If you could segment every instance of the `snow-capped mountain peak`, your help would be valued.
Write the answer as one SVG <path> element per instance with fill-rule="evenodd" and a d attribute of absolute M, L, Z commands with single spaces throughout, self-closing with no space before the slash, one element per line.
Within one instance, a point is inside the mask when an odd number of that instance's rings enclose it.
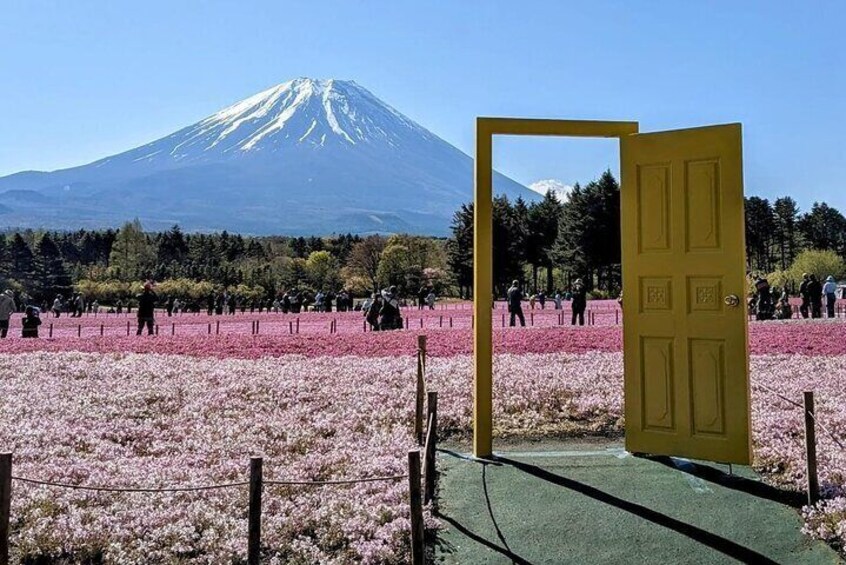
<path fill-rule="evenodd" d="M 191 125 L 150 143 L 82 166 L 48 173 L 22 173 L 0 179 L 0 191 L 30 191 L 39 196 L 62 201 L 54 219 L 50 208 L 16 202 L 14 221 L 19 225 L 52 225 L 78 225 L 79 221 L 118 226 L 125 218 L 140 217 L 147 227 L 167 227 L 177 222 L 187 229 L 224 229 L 265 233 L 327 233 L 333 231 L 403 231 L 444 234 L 455 209 L 472 197 L 472 161 L 467 155 L 402 114 L 353 81 L 299 78 L 276 85 L 228 106 Z M 498 193 L 535 198 L 525 187 L 497 174 L 494 183 Z"/>
<path fill-rule="evenodd" d="M 567 200 L 574 187 L 569 185 L 558 179 L 542 179 L 528 185 L 528 187 L 532 190 L 540 194 L 544 195 L 551 191 L 552 191 L 559 201 L 563 202 Z"/>
<path fill-rule="evenodd" d="M 374 143 L 397 147 L 412 141 L 409 137 L 430 136 L 429 132 L 379 100 L 367 90 L 352 81 L 297 78 L 277 85 L 234 104 L 167 138 L 173 144 L 165 154 L 179 160 L 202 156 L 207 152 L 233 154 L 255 151 L 273 152 L 290 145 L 307 145 L 318 147 L 338 143 L 353 146 L 360 143 Z M 165 151 L 147 152 L 148 157 L 157 157 Z"/>

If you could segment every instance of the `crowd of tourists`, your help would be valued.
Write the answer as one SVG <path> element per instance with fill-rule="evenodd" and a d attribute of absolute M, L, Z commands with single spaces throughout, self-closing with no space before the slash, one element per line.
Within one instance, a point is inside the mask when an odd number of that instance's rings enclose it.
<path fill-rule="evenodd" d="M 843 289 L 839 288 L 835 279 L 831 274 L 822 283 L 815 274 L 804 273 L 798 290 L 798 294 L 801 300 L 798 311 L 802 318 L 823 318 L 823 311 L 825 307 L 825 317 L 830 318 L 836 317 L 836 302 L 839 294 L 843 298 Z M 749 295 L 748 306 L 749 313 L 759 320 L 784 319 L 791 319 L 794 314 L 793 307 L 790 303 L 790 295 L 787 288 L 779 289 L 771 286 L 765 277 L 758 275 L 753 278 L 755 290 Z"/>
<path fill-rule="evenodd" d="M 360 311 L 371 331 L 385 331 L 403 328 L 402 308 L 412 306 L 415 301 L 418 309 L 434 309 L 437 298 L 434 287 L 428 284 L 422 286 L 411 301 L 401 296 L 396 286 L 391 286 L 373 294 L 365 299 L 356 301 L 350 291 L 343 289 L 338 292 L 320 290 L 315 294 L 295 288 L 283 292 L 273 300 L 250 299 L 225 291 L 209 295 L 204 305 L 208 315 L 233 315 L 239 311 L 284 313 Z M 81 293 L 74 293 L 65 298 L 58 294 L 51 303 L 34 304 L 30 296 L 25 293 L 15 294 L 10 288 L 0 294 L 0 338 L 8 335 L 12 313 L 22 312 L 21 336 L 29 338 L 37 337 L 42 313 L 46 312 L 57 318 L 64 314 L 70 317 L 80 317 L 85 313 L 99 313 L 104 311 L 97 300 L 87 301 Z M 530 309 L 545 309 L 549 301 L 556 310 L 564 309 L 564 302 L 570 302 L 571 325 L 584 325 L 587 302 L 587 288 L 582 279 L 576 279 L 567 292 L 557 291 L 550 299 L 543 290 L 530 295 L 523 291 L 519 280 L 514 280 L 506 295 L 507 308 L 510 315 L 510 326 L 526 325 L 523 304 L 527 302 Z M 201 302 L 171 296 L 162 299 L 156 294 L 154 282 L 149 281 L 144 284 L 142 292 L 129 301 L 116 300 L 105 313 L 132 313 L 133 305 L 137 308 L 137 335 L 154 333 L 156 309 L 162 309 L 169 316 L 185 312 L 201 313 Z M 839 287 L 832 275 L 821 281 L 813 274 L 805 274 L 797 292 L 801 300 L 798 311 L 802 318 L 836 318 L 836 300 L 845 297 L 846 289 Z M 772 288 L 765 277 L 754 276 L 754 289 L 748 300 L 749 313 L 758 320 L 789 319 L 795 316 L 788 289 Z"/>
<path fill-rule="evenodd" d="M 520 288 L 520 281 L 514 280 L 506 295 L 507 307 L 510 317 L 510 326 L 515 326 L 518 320 L 521 326 L 525 327 L 525 318 L 522 308 L 523 301 L 527 300 L 532 311 L 537 307 L 545 310 L 547 299 L 546 294 L 542 291 L 527 296 Z M 571 325 L 584 325 L 584 316 L 587 305 L 587 288 L 581 278 L 575 280 L 570 290 L 563 292 L 559 289 L 552 298 L 554 309 L 559 310 L 563 309 L 563 301 L 571 302 Z"/>

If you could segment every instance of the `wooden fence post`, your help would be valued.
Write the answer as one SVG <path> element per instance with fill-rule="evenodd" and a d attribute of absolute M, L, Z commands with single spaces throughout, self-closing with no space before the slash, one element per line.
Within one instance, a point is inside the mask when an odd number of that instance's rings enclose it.
<path fill-rule="evenodd" d="M 215 331 L 216 335 L 219 335 L 220 331 L 220 320 L 216 321 L 216 329 Z"/>
<path fill-rule="evenodd" d="M 131 322 L 127 321 L 127 336 L 131 335 L 130 334 L 130 323 Z"/>
<path fill-rule="evenodd" d="M 808 505 L 814 505 L 819 499 L 819 487 L 817 471 L 816 442 L 815 438 L 814 397 L 813 391 L 806 391 L 804 394 L 804 411 L 806 450 L 807 490 Z"/>
<path fill-rule="evenodd" d="M 49 337 L 52 338 L 53 336 L 53 323 L 50 323 L 49 330 Z"/>
<path fill-rule="evenodd" d="M 300 326 L 300 320 L 298 316 L 296 319 L 296 334 L 299 334 Z"/>
<path fill-rule="evenodd" d="M 530 312 L 530 326 L 534 326 L 534 312 Z"/>
<path fill-rule="evenodd" d="M 262 469 L 263 457 L 251 457 L 250 466 L 249 503 L 248 532 L 248 565 L 259 565 L 260 555 L 261 533 L 261 523 L 262 489 L 263 484 L 262 475 Z"/>
<path fill-rule="evenodd" d="M 425 471 L 424 478 L 425 483 L 424 494 L 424 502 L 427 503 L 434 499 L 435 489 L 436 465 L 437 425 L 437 391 L 429 391 L 427 397 L 427 434 L 425 446 L 425 463 L 424 467 Z"/>
<path fill-rule="evenodd" d="M 0 453 L 0 565 L 9 565 L 9 534 L 11 495 L 12 467 L 12 452 Z"/>
<path fill-rule="evenodd" d="M 255 331 L 256 335 L 259 335 L 260 333 L 260 321 L 258 318 L 255 322 Z"/>
<path fill-rule="evenodd" d="M 425 379 L 426 350 L 427 344 L 427 336 L 423 335 L 418 335 L 417 366 L 416 396 L 415 413 L 414 434 L 417 439 L 418 445 L 423 445 L 424 437 L 424 413 Z"/>
<path fill-rule="evenodd" d="M 293 335 L 293 322 L 291 321 L 289 321 L 289 334 Z"/>
<path fill-rule="evenodd" d="M 208 324 L 208 335 L 211 335 L 212 333 L 212 325 L 210 321 Z"/>
<path fill-rule="evenodd" d="M 78 325 L 78 337 L 81 337 L 81 325 L 82 324 Z"/>
<path fill-rule="evenodd" d="M 104 324 L 101 324 L 100 331 L 100 336 L 103 337 L 104 333 Z"/>
<path fill-rule="evenodd" d="M 411 541 L 412 565 L 424 565 L 425 559 L 424 530 L 421 491 L 421 467 L 420 454 L 419 450 L 413 450 L 408 452 L 409 473 L 409 496 L 411 524 Z"/>
<path fill-rule="evenodd" d="M 175 323 L 172 323 L 172 335 L 175 335 Z"/>

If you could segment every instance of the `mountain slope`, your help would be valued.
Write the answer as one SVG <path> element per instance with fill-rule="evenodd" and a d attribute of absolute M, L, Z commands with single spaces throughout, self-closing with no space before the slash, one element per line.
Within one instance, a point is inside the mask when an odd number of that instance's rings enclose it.
<path fill-rule="evenodd" d="M 451 215 L 461 203 L 472 200 L 472 160 L 467 155 L 403 115 L 354 82 L 300 78 L 277 85 L 226 108 L 194 124 L 146 145 L 83 166 L 52 172 L 24 172 L 0 178 L 0 201 L 12 208 L 0 214 L 0 225 L 67 227 L 114 225 L 137 215 L 148 228 L 161 228 L 177 223 L 190 230 L 227 230 L 256 233 L 303 234 L 341 232 L 407 232 L 441 235 L 447 232 Z M 536 193 L 497 173 L 494 180 L 496 191 L 511 198 L 537 199 Z M 32 194 L 45 196 L 51 204 L 47 206 Z"/>

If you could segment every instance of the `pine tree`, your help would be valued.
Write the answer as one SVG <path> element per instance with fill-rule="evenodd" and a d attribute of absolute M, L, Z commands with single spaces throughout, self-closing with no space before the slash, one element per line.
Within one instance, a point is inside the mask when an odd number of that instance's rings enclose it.
<path fill-rule="evenodd" d="M 824 203 L 813 203 L 811 211 L 800 218 L 798 222 L 798 227 L 810 248 L 821 250 L 833 250 L 842 256 L 846 257 L 846 218 L 837 210 Z"/>
<path fill-rule="evenodd" d="M 34 270 L 35 276 L 34 295 L 41 300 L 49 300 L 58 295 L 65 297 L 71 295 L 72 281 L 63 261 L 60 250 L 49 234 L 44 234 L 36 244 L 34 256 Z"/>
<path fill-rule="evenodd" d="M 768 200 L 754 196 L 745 199 L 745 219 L 747 262 L 750 269 L 768 272 L 772 271 L 771 251 L 773 235 L 776 228 L 773 210 Z"/>
<path fill-rule="evenodd" d="M 19 232 L 15 233 L 9 246 L 10 269 L 8 274 L 9 278 L 17 282 L 26 289 L 32 289 L 35 279 L 35 273 L 34 256 L 29 246 Z"/>
<path fill-rule="evenodd" d="M 464 204 L 454 213 L 451 228 L 452 236 L 446 243 L 447 263 L 454 276 L 459 289 L 459 295 L 463 298 L 470 298 L 473 284 L 473 203 L 469 204 Z"/>
<path fill-rule="evenodd" d="M 797 227 L 799 209 L 795 201 L 789 197 L 783 197 L 775 200 L 773 207 L 775 227 L 775 244 L 781 270 L 785 271 L 793 262 L 799 250 L 800 244 Z"/>

